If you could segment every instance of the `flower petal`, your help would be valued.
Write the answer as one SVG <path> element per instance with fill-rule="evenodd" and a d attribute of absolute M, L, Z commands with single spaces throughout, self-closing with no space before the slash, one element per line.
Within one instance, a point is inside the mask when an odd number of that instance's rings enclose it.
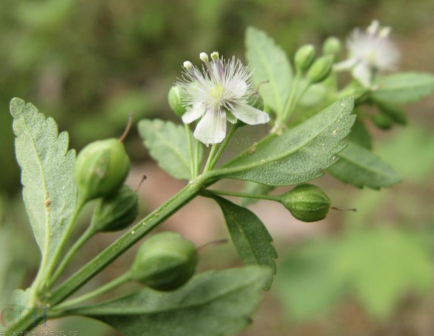
<path fill-rule="evenodd" d="M 235 116 L 238 119 L 249 125 L 254 125 L 267 123 L 270 119 L 269 115 L 267 113 L 255 108 L 250 106 L 246 104 L 237 104 L 231 111 Z"/>
<path fill-rule="evenodd" d="M 369 87 L 371 84 L 371 79 L 372 73 L 371 75 L 371 70 L 367 64 L 362 62 L 361 61 L 352 71 L 352 76 L 362 83 L 365 87 Z"/>
<path fill-rule="evenodd" d="M 336 63 L 333 67 L 333 68 L 335 71 L 339 71 L 348 70 L 354 67 L 358 62 L 357 58 L 350 58 L 346 60 L 339 63 Z"/>
<path fill-rule="evenodd" d="M 183 122 L 187 124 L 189 124 L 194 121 L 202 117 L 205 112 L 205 108 L 203 107 L 202 103 L 195 103 L 192 108 L 188 108 L 187 110 L 182 117 Z"/>
<path fill-rule="evenodd" d="M 218 143 L 222 142 L 226 135 L 226 113 L 222 111 L 210 111 L 208 110 L 198 124 L 196 128 L 194 133 L 194 137 L 199 140 L 206 145 Z"/>

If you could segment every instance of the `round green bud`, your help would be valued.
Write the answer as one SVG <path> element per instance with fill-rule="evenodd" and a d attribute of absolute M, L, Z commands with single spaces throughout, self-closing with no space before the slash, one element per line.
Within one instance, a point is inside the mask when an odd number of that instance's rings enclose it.
<path fill-rule="evenodd" d="M 331 200 L 322 189 L 316 186 L 308 184 L 302 184 L 297 186 L 287 193 L 282 195 L 281 202 L 291 213 L 296 218 L 305 222 L 312 222 L 324 219 L 328 213 L 331 206 Z"/>
<path fill-rule="evenodd" d="M 388 116 L 385 114 L 381 113 L 374 116 L 373 119 L 374 124 L 379 128 L 385 130 L 387 130 L 391 128 L 393 124 L 393 120 Z"/>
<path fill-rule="evenodd" d="M 94 199 L 111 195 L 121 187 L 127 177 L 130 167 L 130 161 L 123 144 L 119 139 L 108 139 L 107 140 L 97 141 L 86 146 L 78 155 L 75 165 L 75 176 L 77 181 L 79 198 L 83 203 Z"/>
<path fill-rule="evenodd" d="M 248 105 L 249 105 L 253 107 L 262 111 L 263 111 L 264 107 L 264 103 L 263 100 L 259 94 L 252 94 L 248 99 Z"/>
<path fill-rule="evenodd" d="M 178 117 L 182 117 L 186 111 L 186 109 L 183 103 L 182 102 L 181 89 L 177 86 L 173 86 L 170 90 L 168 96 L 168 98 L 169 104 L 171 108 L 175 113 Z"/>
<path fill-rule="evenodd" d="M 311 82 L 309 83 L 313 84 L 321 82 L 327 78 L 331 72 L 334 61 L 334 57 L 331 55 L 326 55 L 317 59 L 310 68 L 307 74 L 307 79 Z"/>
<path fill-rule="evenodd" d="M 114 232 L 122 230 L 131 225 L 137 218 L 139 211 L 139 202 L 137 193 L 133 191 L 130 187 L 123 185 L 117 192 L 107 197 L 102 198 L 98 203 L 94 211 L 91 224 L 93 232 Z"/>
<path fill-rule="evenodd" d="M 308 44 L 301 47 L 297 50 L 294 59 L 295 65 L 298 70 L 303 72 L 308 70 L 314 61 L 315 57 L 315 47 L 312 45 Z"/>
<path fill-rule="evenodd" d="M 323 45 L 323 54 L 326 55 L 337 55 L 341 52 L 342 48 L 342 47 L 341 43 L 339 39 L 335 37 L 330 37 L 326 39 Z"/>
<path fill-rule="evenodd" d="M 131 270 L 132 278 L 137 281 L 159 291 L 169 291 L 177 289 L 183 285 L 194 275 L 198 260 L 198 256 L 195 245 L 190 241 L 182 237 L 179 233 L 165 232 L 157 234 L 145 241 L 139 250 Z"/>

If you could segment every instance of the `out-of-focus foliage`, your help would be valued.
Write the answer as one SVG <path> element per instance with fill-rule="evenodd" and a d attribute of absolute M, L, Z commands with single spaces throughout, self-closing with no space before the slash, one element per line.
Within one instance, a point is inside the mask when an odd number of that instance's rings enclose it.
<path fill-rule="evenodd" d="M 381 145 L 378 150 L 402 175 L 405 184 L 392 190 L 385 190 L 381 193 L 364 189 L 348 203 L 358 208 L 357 214 L 348 214 L 344 220 L 345 226 L 342 233 L 336 237 L 319 239 L 292 249 L 287 256 L 282 259 L 276 279 L 276 291 L 281 298 L 290 319 L 297 321 L 305 321 L 327 316 L 341 303 L 350 298 L 354 299 L 373 317 L 383 320 L 393 314 L 406 298 L 412 295 L 433 295 L 434 269 L 433 265 L 434 255 L 433 245 L 431 241 L 434 212 L 426 210 L 432 208 L 432 198 L 425 196 L 429 189 L 425 182 L 432 180 L 434 165 L 434 137 L 420 127 L 412 126 L 396 134 L 389 140 Z"/>

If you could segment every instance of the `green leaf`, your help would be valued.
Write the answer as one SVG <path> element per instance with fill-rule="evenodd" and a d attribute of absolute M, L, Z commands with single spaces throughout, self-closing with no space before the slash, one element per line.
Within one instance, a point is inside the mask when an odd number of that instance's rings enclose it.
<path fill-rule="evenodd" d="M 57 125 L 52 118 L 46 119 L 43 114 L 38 112 L 37 108 L 31 104 L 27 104 L 22 100 L 15 98 L 11 101 L 11 113 L 14 119 L 13 126 L 16 137 L 15 143 L 17 159 L 22 171 L 21 180 L 24 187 L 23 196 L 27 211 L 33 231 L 42 254 L 41 272 L 50 265 L 57 250 L 60 246 L 75 208 L 76 194 L 76 184 L 74 176 L 75 150 L 68 150 L 68 134 L 64 132 L 58 134 Z"/>
<path fill-rule="evenodd" d="M 367 128 L 365 124 L 358 116 L 352 128 L 350 133 L 347 138 L 348 141 L 367 149 L 370 150 L 373 148 L 372 139 L 372 137 Z"/>
<path fill-rule="evenodd" d="M 425 296 L 433 287 L 434 278 L 431 257 L 429 252 L 420 239 L 410 232 L 387 229 L 376 229 L 363 232 L 358 231 L 345 239 L 340 243 L 333 266 L 336 276 L 343 279 L 352 290 L 358 300 L 371 315 L 380 318 L 386 318 L 409 291 Z"/>
<path fill-rule="evenodd" d="M 379 100 L 376 100 L 375 103 L 379 109 L 381 113 L 383 113 L 386 115 L 396 123 L 402 125 L 407 125 L 408 122 L 407 119 L 406 113 L 398 107 L 391 104 L 388 104 L 383 102 Z"/>
<path fill-rule="evenodd" d="M 262 222 L 254 213 L 247 209 L 218 196 L 213 197 L 220 206 L 224 215 L 228 229 L 231 235 L 232 240 L 240 257 L 246 265 L 257 265 L 270 267 L 274 275 L 276 272 L 276 267 L 275 260 L 278 254 L 272 244 L 273 240 L 267 229 Z M 271 287 L 272 277 L 265 287 L 266 291 Z"/>
<path fill-rule="evenodd" d="M 158 292 L 147 288 L 131 295 L 108 302 L 80 308 L 73 309 L 68 313 L 92 317 L 107 323 L 129 336 L 205 336 L 216 336 L 233 335 L 247 326 L 251 321 L 251 317 L 261 298 L 260 291 L 268 280 L 271 272 L 268 268 L 252 266 L 238 269 L 232 269 L 221 271 L 211 271 L 197 275 L 181 289 L 173 292 Z"/>
<path fill-rule="evenodd" d="M 287 101 L 289 95 L 292 79 L 292 69 L 285 52 L 264 32 L 252 27 L 248 27 L 246 34 L 246 56 L 253 71 L 253 80 L 255 85 L 261 85 L 259 91 L 264 101 L 265 105 L 270 106 L 277 114 L 281 114 Z"/>
<path fill-rule="evenodd" d="M 339 154 L 339 161 L 328 169 L 328 172 L 336 178 L 345 183 L 348 183 L 359 188 L 368 187 L 374 189 L 389 187 L 401 181 L 401 176 L 378 157 L 368 150 L 355 144 L 351 143 L 343 152 Z"/>
<path fill-rule="evenodd" d="M 353 109 L 353 97 L 346 97 L 335 103 L 300 125 L 279 135 L 273 135 L 267 138 L 215 171 L 214 174 L 220 177 L 247 180 L 274 186 L 286 186 L 308 181 L 323 175 L 323 170 L 332 165 L 337 159 L 336 155 L 346 146 L 340 141 L 347 136 L 356 117 L 350 114 Z"/>
<path fill-rule="evenodd" d="M 245 193 L 257 194 L 266 195 L 275 188 L 272 186 L 266 185 L 259 183 L 248 181 L 246 181 L 243 188 L 242 192 Z M 247 206 L 255 203 L 259 200 L 256 199 L 248 198 L 242 198 L 241 201 L 241 205 L 243 206 Z"/>
<path fill-rule="evenodd" d="M 430 74 L 411 72 L 405 72 L 381 77 L 374 83 L 379 87 L 373 94 L 374 98 L 391 104 L 398 105 L 405 104 L 418 101 L 434 92 L 434 76 Z"/>
<path fill-rule="evenodd" d="M 147 147 L 152 157 L 158 162 L 159 166 L 172 176 L 178 179 L 185 179 L 187 180 L 191 178 L 190 167 L 188 142 L 186 133 L 184 127 L 175 124 L 171 122 L 157 119 L 153 120 L 144 120 L 140 121 L 138 126 L 139 132 L 144 141 L 145 146 Z M 200 158 L 201 161 L 204 153 L 201 145 Z"/>

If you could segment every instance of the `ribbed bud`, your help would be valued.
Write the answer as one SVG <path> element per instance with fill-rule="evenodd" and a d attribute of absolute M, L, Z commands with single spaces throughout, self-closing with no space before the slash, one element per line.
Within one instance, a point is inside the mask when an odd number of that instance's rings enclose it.
<path fill-rule="evenodd" d="M 122 230 L 131 225 L 137 218 L 139 211 L 139 203 L 137 193 L 133 191 L 130 187 L 123 185 L 117 192 L 107 197 L 100 199 L 94 211 L 91 224 L 93 232 L 114 232 Z"/>
<path fill-rule="evenodd" d="M 331 200 L 322 189 L 316 186 L 308 184 L 302 184 L 297 186 L 287 193 L 281 196 L 280 202 L 288 209 L 295 218 L 305 222 L 312 222 L 324 219 L 328 214 L 331 204 Z"/>
<path fill-rule="evenodd" d="M 312 45 L 308 44 L 303 46 L 298 49 L 295 55 L 294 61 L 295 63 L 296 69 L 303 72 L 308 70 L 314 61 L 315 57 L 315 47 Z"/>
<path fill-rule="evenodd" d="M 326 55 L 334 55 L 336 60 L 337 57 L 340 53 L 342 49 L 342 45 L 339 39 L 335 37 L 330 37 L 326 39 L 323 45 L 323 54 Z"/>
<path fill-rule="evenodd" d="M 122 142 L 117 139 L 106 139 L 108 140 L 96 141 L 86 146 L 78 155 L 75 166 L 75 176 L 77 181 L 79 200 L 85 202 L 102 197 L 106 197 L 116 192 L 123 184 L 128 174 L 130 167 L 130 161 Z"/>
<path fill-rule="evenodd" d="M 309 70 L 307 74 L 307 77 L 311 84 L 313 84 L 321 82 L 325 80 L 329 75 L 332 69 L 332 68 L 334 61 L 334 57 L 331 55 L 326 55 L 317 59 L 313 64 Z"/>
<path fill-rule="evenodd" d="M 133 279 L 159 291 L 169 291 L 177 289 L 183 285 L 194 275 L 198 259 L 198 255 L 194 244 L 177 233 L 169 232 L 166 232 L 157 234 L 145 241 L 139 250 L 131 270 L 132 277 Z"/>
<path fill-rule="evenodd" d="M 177 86 L 173 86 L 170 90 L 168 96 L 168 101 L 171 108 L 175 113 L 178 117 L 182 117 L 186 111 L 185 105 L 183 104 L 182 99 L 181 91 L 179 87 Z"/>

